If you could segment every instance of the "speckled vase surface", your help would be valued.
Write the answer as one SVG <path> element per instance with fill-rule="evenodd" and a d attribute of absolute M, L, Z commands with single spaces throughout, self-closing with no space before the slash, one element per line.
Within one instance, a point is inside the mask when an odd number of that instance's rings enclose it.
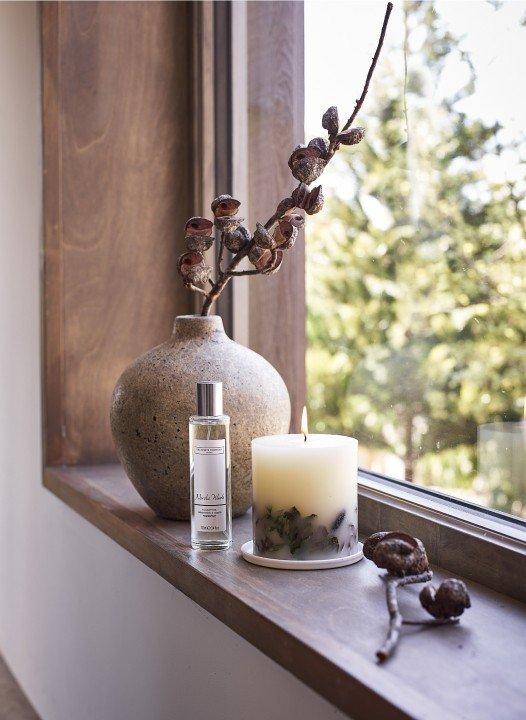
<path fill-rule="evenodd" d="M 267 361 L 256 353 L 230 340 L 224 331 L 222 320 L 219 316 L 178 316 L 175 321 L 171 338 L 138 358 L 123 372 L 114 389 L 110 415 L 112 433 L 120 460 L 129 478 L 145 502 L 161 517 L 182 520 L 189 519 L 189 469 L 188 418 L 196 412 L 196 382 L 201 381 L 223 381 L 224 413 L 230 416 L 233 513 L 236 517 L 246 512 L 252 501 L 251 476 L 251 440 L 255 437 L 288 432 L 290 421 L 290 401 L 287 389 L 280 375 Z"/>

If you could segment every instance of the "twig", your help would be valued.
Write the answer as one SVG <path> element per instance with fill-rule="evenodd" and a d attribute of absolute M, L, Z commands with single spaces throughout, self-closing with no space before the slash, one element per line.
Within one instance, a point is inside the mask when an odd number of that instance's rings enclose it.
<path fill-rule="evenodd" d="M 402 624 L 410 626 L 436 626 L 457 624 L 461 618 L 455 617 L 457 618 L 439 618 L 433 619 L 413 620 L 409 620 L 403 619 Z"/>
<path fill-rule="evenodd" d="M 376 654 L 379 661 L 384 662 L 392 653 L 398 642 L 403 619 L 398 607 L 397 588 L 402 586 L 430 581 L 433 575 L 431 571 L 415 575 L 411 575 L 403 577 L 396 577 L 389 575 L 386 579 L 386 602 L 390 618 L 389 629 L 385 642 Z"/>
<path fill-rule="evenodd" d="M 185 286 L 189 289 L 193 291 L 204 295 L 207 296 L 207 294 L 205 290 L 191 283 L 189 283 Z"/>
<path fill-rule="evenodd" d="M 370 82 L 376 66 L 383 44 L 390 15 L 393 8 L 393 2 L 388 2 L 380 35 L 377 47 L 370 66 L 362 93 L 360 97 L 356 102 L 354 110 L 344 126 L 341 132 L 345 131 L 349 129 L 361 108 L 367 94 Z"/>

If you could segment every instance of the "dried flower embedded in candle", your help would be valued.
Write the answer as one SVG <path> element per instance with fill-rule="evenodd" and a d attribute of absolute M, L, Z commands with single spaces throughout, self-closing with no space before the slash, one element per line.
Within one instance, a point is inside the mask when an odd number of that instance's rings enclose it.
<path fill-rule="evenodd" d="M 317 137 L 308 142 L 308 147 L 313 147 L 320 151 L 321 157 L 325 157 L 329 147 L 329 143 L 325 138 L 321 137 Z"/>
<path fill-rule="evenodd" d="M 272 260 L 272 252 L 257 245 L 254 245 L 250 250 L 248 254 L 249 261 L 254 265 L 256 269 L 263 270 Z"/>
<path fill-rule="evenodd" d="M 244 218 L 237 216 L 225 216 L 221 217 L 215 217 L 215 225 L 221 232 L 226 233 L 231 233 L 235 231 L 242 222 L 243 222 Z"/>
<path fill-rule="evenodd" d="M 240 225 L 234 232 L 224 234 L 224 243 L 228 250 L 232 252 L 238 252 L 244 248 L 250 241 L 250 233 L 244 226 Z"/>
<path fill-rule="evenodd" d="M 295 207 L 303 208 L 303 204 L 309 195 L 309 189 L 306 184 L 302 182 L 295 189 L 292 194 L 292 199 Z"/>
<path fill-rule="evenodd" d="M 317 148 L 311 147 L 298 146 L 291 155 L 288 163 L 294 177 L 298 180 L 308 185 L 318 178 L 325 168 L 326 162 L 321 156 L 320 152 Z"/>
<path fill-rule="evenodd" d="M 334 136 L 338 133 L 339 125 L 339 120 L 338 111 L 336 106 L 330 106 L 327 110 L 322 117 L 322 126 L 328 133 L 330 137 Z"/>
<path fill-rule="evenodd" d="M 234 216 L 239 208 L 241 203 L 229 195 L 225 194 L 219 196 L 212 201 L 211 208 L 216 218 Z"/>
<path fill-rule="evenodd" d="M 376 545 L 372 558 L 373 562 L 380 568 L 385 568 L 389 574 L 401 577 L 408 575 L 416 575 L 424 572 L 430 568 L 423 543 L 419 539 L 404 533 L 391 532 L 386 534 Z"/>
<path fill-rule="evenodd" d="M 365 132 L 364 128 L 360 127 L 355 127 L 357 128 L 352 128 L 344 132 L 337 135 L 336 140 L 341 144 L 349 146 L 357 144 L 363 139 Z"/>
<path fill-rule="evenodd" d="M 187 249 L 191 251 L 196 251 L 203 252 L 209 249 L 212 245 L 214 241 L 213 237 L 205 235 L 194 235 L 193 234 L 185 236 L 185 241 Z"/>
<path fill-rule="evenodd" d="M 269 232 L 261 223 L 257 222 L 256 227 L 253 238 L 255 245 L 261 248 L 268 249 L 273 249 L 277 246 L 274 239 Z"/>
<path fill-rule="evenodd" d="M 274 231 L 274 239 L 275 243 L 280 249 L 285 250 L 292 248 L 296 241 L 298 233 L 297 227 L 293 226 L 288 217 L 280 220 Z"/>
<path fill-rule="evenodd" d="M 186 222 L 185 229 L 185 236 L 195 235 L 206 236 L 211 236 L 213 231 L 213 222 L 207 219 L 200 217 L 192 217 Z"/>
<path fill-rule="evenodd" d="M 312 215 L 320 212 L 323 207 L 324 199 L 322 190 L 322 186 L 320 185 L 311 190 L 308 197 L 304 202 L 303 207 L 307 214 Z"/>
<path fill-rule="evenodd" d="M 433 585 L 428 585 L 424 587 L 420 593 L 419 598 L 422 606 L 434 617 L 438 619 L 446 619 L 459 617 L 466 609 L 471 607 L 471 603 L 468 591 L 464 582 L 457 579 L 447 579 L 441 583 L 438 589 Z"/>

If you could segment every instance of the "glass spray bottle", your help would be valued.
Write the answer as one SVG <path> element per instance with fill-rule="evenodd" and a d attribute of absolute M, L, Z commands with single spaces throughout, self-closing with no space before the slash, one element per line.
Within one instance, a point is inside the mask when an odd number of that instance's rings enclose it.
<path fill-rule="evenodd" d="M 197 414 L 189 418 L 190 465 L 191 539 L 193 549 L 227 549 L 232 543 L 231 498 L 229 417 L 223 413 L 222 382 L 199 382 L 197 386 Z"/>

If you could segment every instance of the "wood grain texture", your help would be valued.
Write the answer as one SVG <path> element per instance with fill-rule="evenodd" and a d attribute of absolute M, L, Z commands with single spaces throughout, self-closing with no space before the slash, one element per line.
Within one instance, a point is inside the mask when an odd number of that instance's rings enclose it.
<path fill-rule="evenodd" d="M 524 541 L 507 537 L 505 528 L 500 532 L 485 529 L 447 514 L 446 508 L 440 513 L 423 506 L 416 506 L 398 499 L 372 492 L 360 484 L 359 493 L 359 514 L 361 531 L 367 535 L 380 530 L 396 529 L 420 538 L 424 544 L 430 561 L 442 567 L 447 568 L 449 572 L 460 575 L 526 603 L 526 547 Z"/>
<path fill-rule="evenodd" d="M 304 74 L 303 49 L 304 43 L 303 2 L 256 2 L 247 3 L 248 54 L 249 144 L 249 191 L 251 220 L 265 222 L 273 213 L 279 201 L 290 194 L 295 184 L 287 164 L 291 150 L 304 140 Z M 292 251 L 287 254 L 280 272 L 272 277 L 250 278 L 250 346 L 273 364 L 283 377 L 291 395 L 292 407 L 292 428 L 297 431 L 305 396 L 305 261 L 303 232 Z"/>
<path fill-rule="evenodd" d="M 168 337 L 174 316 L 191 309 L 191 297 L 176 278 L 176 259 L 182 244 L 180 229 L 192 211 L 190 47 L 191 19 L 189 3 L 138 2 L 42 4 L 44 176 L 44 364 L 46 433 L 45 446 L 47 463 L 102 462 L 115 458 L 108 417 L 110 394 L 119 374 L 133 358 Z"/>
<path fill-rule="evenodd" d="M 526 646 L 521 640 L 526 629 L 526 606 L 469 582 L 473 607 L 463 616 L 460 625 L 432 629 L 406 628 L 396 654 L 386 665 L 377 666 L 373 653 L 384 637 L 387 621 L 383 588 L 376 568 L 366 560 L 350 567 L 321 572 L 286 572 L 251 566 L 239 557 L 240 545 L 252 535 L 249 515 L 234 522 L 234 547 L 229 552 L 198 552 L 190 549 L 188 524 L 158 520 L 139 497 L 118 465 L 85 468 L 47 469 L 44 482 L 51 491 L 173 585 L 355 720 L 387 720 L 407 718 L 426 720 L 518 720 L 524 717 L 524 666 L 526 662 Z M 400 592 L 403 612 L 409 617 L 422 617 L 417 598 L 418 586 Z M 435 580 L 443 579 L 443 572 L 437 571 Z"/>

